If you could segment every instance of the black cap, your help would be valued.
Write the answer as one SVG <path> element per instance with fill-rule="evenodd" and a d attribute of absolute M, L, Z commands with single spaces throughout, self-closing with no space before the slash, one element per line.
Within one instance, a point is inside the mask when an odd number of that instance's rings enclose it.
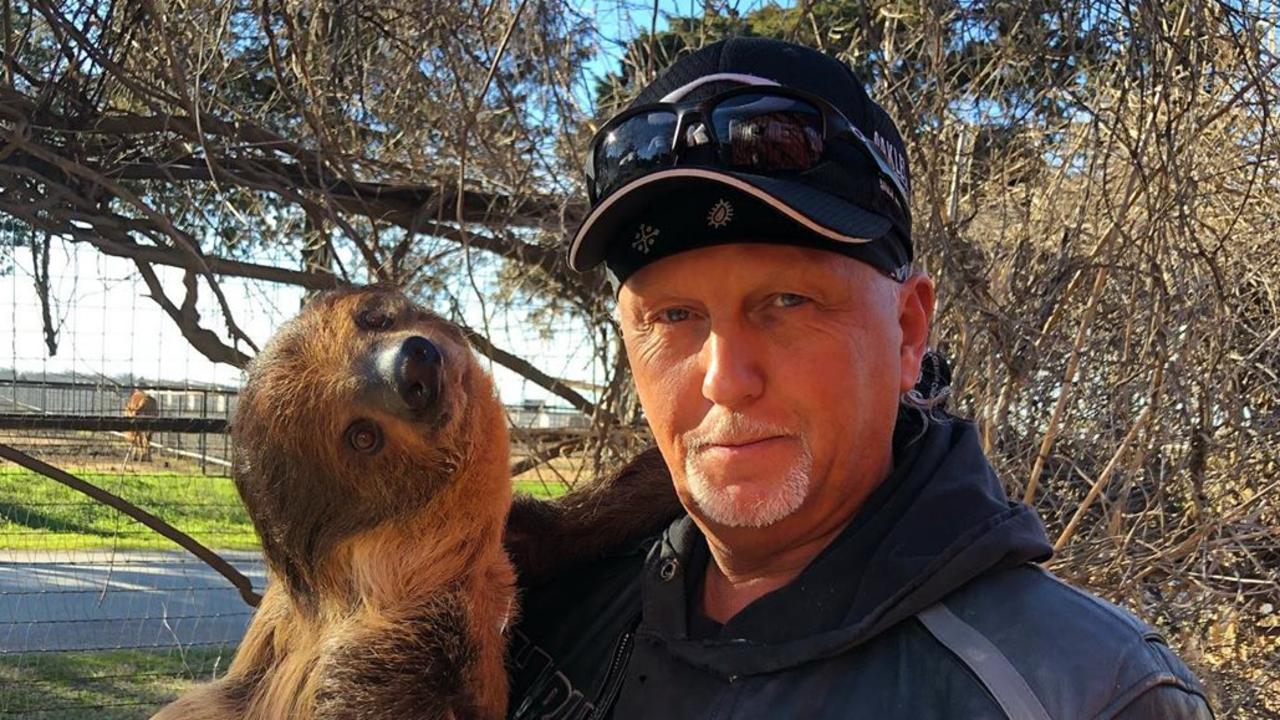
<path fill-rule="evenodd" d="M 832 145 L 828 158 L 811 170 L 784 176 L 765 176 L 710 166 L 682 164 L 637 177 L 595 203 L 569 246 L 569 263 L 576 270 L 585 271 L 605 260 L 619 282 L 648 262 L 686 249 L 728 242 L 772 242 L 816 247 L 855 257 L 899 278 L 913 258 L 909 215 L 899 204 L 871 158 L 856 150 L 839 151 Z M 910 178 L 905 147 L 897 129 L 883 109 L 869 98 L 861 81 L 840 61 L 807 47 L 764 38 L 733 38 L 707 46 L 678 60 L 639 94 L 630 107 L 666 100 L 697 100 L 746 84 L 771 83 L 817 95 L 843 113 L 890 162 L 909 189 Z M 734 221 L 711 217 L 721 199 L 732 209 Z"/>

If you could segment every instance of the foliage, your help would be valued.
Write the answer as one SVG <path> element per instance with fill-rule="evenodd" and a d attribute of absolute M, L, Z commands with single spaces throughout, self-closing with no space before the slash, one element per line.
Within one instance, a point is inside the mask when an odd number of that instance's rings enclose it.
<path fill-rule="evenodd" d="M 586 19 L 558 4 L 376 2 L 190 3 L 17 1 L 4 4 L 5 61 L 0 79 L 0 212 L 41 232 L 62 236 L 135 261 L 149 291 L 197 349 L 212 360 L 242 366 L 257 348 L 237 324 L 216 279 L 235 275 L 320 289 L 342 281 L 383 281 L 415 288 L 444 308 L 464 306 L 464 293 L 491 294 L 505 281 L 510 300 L 592 317 L 600 311 L 599 278 L 567 274 L 555 246 L 576 214 L 574 175 L 563 172 L 573 145 L 562 140 L 578 120 L 569 80 L 586 55 Z M 465 277 L 487 257 L 520 270 L 503 277 L 481 277 L 461 286 L 440 279 Z M 151 269 L 156 263 L 188 270 L 182 289 L 165 288 Z M 201 321 L 202 296 L 212 299 L 225 327 L 209 328 Z M 583 396 L 559 384 L 552 389 L 585 411 L 594 409 Z"/>

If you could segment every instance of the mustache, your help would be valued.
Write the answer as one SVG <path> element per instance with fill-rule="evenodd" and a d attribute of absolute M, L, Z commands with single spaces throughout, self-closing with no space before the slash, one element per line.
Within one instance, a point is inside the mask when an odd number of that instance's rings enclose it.
<path fill-rule="evenodd" d="M 700 427 L 684 435 L 685 444 L 689 451 L 697 451 L 713 445 L 740 445 L 777 436 L 793 436 L 797 434 L 794 430 L 785 426 L 752 418 L 744 414 L 735 412 L 707 418 Z"/>

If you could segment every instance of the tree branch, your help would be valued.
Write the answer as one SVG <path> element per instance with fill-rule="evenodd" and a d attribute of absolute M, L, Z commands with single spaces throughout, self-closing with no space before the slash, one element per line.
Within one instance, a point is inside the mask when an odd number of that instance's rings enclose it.
<path fill-rule="evenodd" d="M 186 293 L 181 307 L 175 306 L 165 293 L 159 279 L 149 264 L 135 260 L 136 265 L 151 293 L 150 297 L 173 319 L 184 336 L 193 347 L 212 362 L 228 364 L 238 368 L 245 368 L 251 357 L 223 343 L 214 332 L 199 326 L 199 314 L 196 308 L 198 282 L 196 272 L 189 270 L 184 274 L 184 285 Z"/>
<path fill-rule="evenodd" d="M 591 416 L 603 411 L 571 388 L 564 382 L 540 370 L 527 361 L 495 346 L 486 338 L 472 329 L 462 325 L 462 330 L 472 344 L 480 353 L 539 385 L 567 402 L 573 407 L 586 415 Z M 611 415 L 607 415 L 609 423 L 614 421 Z"/>

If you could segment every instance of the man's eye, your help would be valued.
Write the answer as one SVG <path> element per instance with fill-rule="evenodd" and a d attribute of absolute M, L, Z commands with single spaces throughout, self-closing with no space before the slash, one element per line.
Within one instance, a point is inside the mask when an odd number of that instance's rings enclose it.
<path fill-rule="evenodd" d="M 686 320 L 690 317 L 690 313 L 687 308 L 675 307 L 661 310 L 656 314 L 656 318 L 659 322 L 670 323 L 677 323 Z"/>
<path fill-rule="evenodd" d="M 796 307 L 805 304 L 809 302 L 809 298 L 801 295 L 790 293 L 780 293 L 773 298 L 773 305 L 780 307 Z"/>

